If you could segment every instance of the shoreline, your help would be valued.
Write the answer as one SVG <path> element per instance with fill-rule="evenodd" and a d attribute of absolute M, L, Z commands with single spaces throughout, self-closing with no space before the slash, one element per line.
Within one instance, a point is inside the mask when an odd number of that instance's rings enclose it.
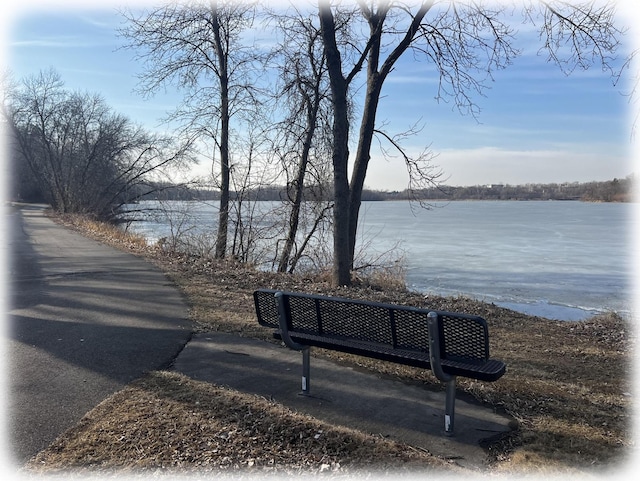
<path fill-rule="evenodd" d="M 496 305 L 525 314 L 554 320 L 570 322 L 573 321 L 585 321 L 592 317 L 606 313 L 604 311 L 600 311 L 556 304 L 545 300 L 531 303 L 502 301 L 495 302 Z M 626 319 L 626 315 L 615 310 L 614 313 Z"/>
<path fill-rule="evenodd" d="M 528 300 L 506 300 L 485 294 L 477 295 L 461 292 L 454 294 L 434 290 L 422 289 L 412 286 L 412 289 L 426 297 L 432 296 L 453 297 L 461 297 L 484 303 L 490 304 L 523 314 L 535 317 L 539 317 L 551 320 L 564 322 L 585 321 L 595 316 L 609 314 L 617 315 L 627 321 L 633 320 L 633 312 L 630 310 L 611 310 L 603 308 L 589 308 L 563 304 L 545 299 L 526 301 Z"/>

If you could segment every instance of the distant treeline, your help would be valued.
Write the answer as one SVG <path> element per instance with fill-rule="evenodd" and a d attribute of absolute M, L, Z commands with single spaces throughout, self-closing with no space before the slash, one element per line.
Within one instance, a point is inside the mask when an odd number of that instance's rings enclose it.
<path fill-rule="evenodd" d="M 614 179 L 609 181 L 580 183 L 576 182 L 572 183 L 534 184 L 517 185 L 499 184 L 459 187 L 442 186 L 437 188 L 431 188 L 412 193 L 408 191 L 372 193 L 372 198 L 366 200 L 399 200 L 411 198 L 422 200 L 560 200 L 576 200 L 598 202 L 631 202 L 633 197 L 633 177 L 629 176 L 624 179 Z"/>
<path fill-rule="evenodd" d="M 629 202 L 633 200 L 633 174 L 625 178 L 607 181 L 580 183 L 525 184 L 521 185 L 497 184 L 460 187 L 450 186 L 442 186 L 414 191 L 407 190 L 399 191 L 385 191 L 365 189 L 362 197 L 362 201 L 417 200 L 425 201 L 484 200 L 576 200 L 591 202 Z M 217 200 L 220 194 L 213 189 L 188 187 L 183 185 L 161 185 L 155 193 L 144 198 L 148 200 Z M 235 201 L 240 198 L 253 201 L 270 201 L 286 199 L 288 195 L 285 186 L 267 186 L 243 192 L 233 192 L 232 197 Z M 330 189 L 315 186 L 306 192 L 306 200 L 325 200 L 332 197 Z"/>

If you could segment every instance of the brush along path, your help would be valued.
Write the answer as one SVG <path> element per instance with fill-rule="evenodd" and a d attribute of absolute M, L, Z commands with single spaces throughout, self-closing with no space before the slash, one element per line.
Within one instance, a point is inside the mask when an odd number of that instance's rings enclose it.
<path fill-rule="evenodd" d="M 145 256 L 162 267 L 182 289 L 189 301 L 191 318 L 205 331 L 217 330 L 267 340 L 271 334 L 258 326 L 252 309 L 251 292 L 258 287 L 287 289 L 464 312 L 485 317 L 489 323 L 492 355 L 508 364 L 508 373 L 496 383 L 479 383 L 460 378 L 459 388 L 481 400 L 506 411 L 520 422 L 519 430 L 488 448 L 494 472 L 531 472 L 536 473 L 590 471 L 594 469 L 618 469 L 629 460 L 629 448 L 632 444 L 631 372 L 634 343 L 629 325 L 617 315 L 609 314 L 578 322 L 552 321 L 518 313 L 489 304 L 462 298 L 425 297 L 394 285 L 382 288 L 362 280 L 353 288 L 333 288 L 320 277 L 305 277 L 261 272 L 242 265 L 162 252 L 138 240 L 76 220 L 75 226 L 90 236 Z M 440 385 L 430 372 L 339 353 L 318 352 L 323 356 L 362 367 L 412 383 Z M 151 417 L 148 421 L 150 429 L 156 421 Z M 112 417 L 121 415 L 116 409 Z"/>

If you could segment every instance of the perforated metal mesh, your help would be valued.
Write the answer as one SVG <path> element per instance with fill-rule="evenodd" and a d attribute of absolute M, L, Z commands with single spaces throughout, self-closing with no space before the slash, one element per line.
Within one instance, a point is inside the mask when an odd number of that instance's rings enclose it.
<path fill-rule="evenodd" d="M 488 337 L 486 325 L 482 319 L 469 316 L 462 316 L 449 313 L 441 313 L 440 315 L 442 324 L 443 338 L 441 338 L 441 354 L 444 359 L 458 359 L 487 360 L 489 357 L 488 346 L 486 340 Z"/>
<path fill-rule="evenodd" d="M 325 336 L 340 338 L 347 338 L 370 342 L 376 342 L 391 345 L 393 344 L 392 331 L 388 309 L 377 306 L 327 298 L 316 298 L 293 296 L 287 296 L 290 319 L 290 329 L 295 332 L 316 333 Z"/>
<path fill-rule="evenodd" d="M 427 352 L 429 351 L 429 340 L 427 326 L 427 312 L 410 310 L 398 310 L 395 310 L 395 319 L 397 338 L 396 343 L 396 347 L 401 349 L 416 350 Z"/>
<path fill-rule="evenodd" d="M 428 310 L 371 303 L 319 296 L 285 294 L 290 320 L 290 330 L 294 332 L 383 344 L 391 348 L 429 354 L 429 341 L 427 323 Z M 440 335 L 441 355 L 443 359 L 463 361 L 482 362 L 489 359 L 488 334 L 485 321 L 480 317 L 439 311 L 438 314 L 441 320 Z M 274 295 L 275 291 L 255 291 L 256 307 L 260 323 L 275 328 L 279 327 L 277 306 Z"/>
<path fill-rule="evenodd" d="M 289 327 L 292 331 L 312 333 L 317 333 L 319 329 L 319 320 L 317 316 L 316 304 L 316 300 L 312 298 L 300 297 L 287 297 L 289 305 L 291 323 Z"/>
<path fill-rule="evenodd" d="M 317 346 L 415 366 L 429 368 L 428 310 L 305 294 L 283 293 L 292 337 L 295 342 L 310 346 Z M 435 311 L 439 318 L 440 350 L 443 369 L 449 374 L 460 375 L 487 381 L 495 381 L 503 375 L 506 367 L 503 362 L 489 359 L 488 332 L 486 321 L 480 317 L 457 313 Z M 261 325 L 279 330 L 278 311 L 274 290 L 256 290 L 254 294 L 257 315 Z"/>
<path fill-rule="evenodd" d="M 277 328 L 279 327 L 277 305 L 275 301 L 274 292 L 258 290 L 254 292 L 254 295 L 256 310 L 260 324 L 270 327 Z"/>

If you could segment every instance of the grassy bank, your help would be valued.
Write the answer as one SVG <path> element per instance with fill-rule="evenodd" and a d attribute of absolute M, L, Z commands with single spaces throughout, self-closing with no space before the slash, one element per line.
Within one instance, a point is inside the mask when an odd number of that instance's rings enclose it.
<path fill-rule="evenodd" d="M 65 223 L 91 237 L 146 257 L 163 269 L 184 292 L 190 307 L 190 315 L 199 330 L 229 332 L 270 341 L 270 333 L 256 324 L 250 293 L 257 287 L 282 288 L 464 312 L 482 316 L 489 322 L 492 356 L 506 361 L 508 373 L 496 383 L 481 383 L 459 378 L 459 389 L 512 415 L 519 423 L 518 430 L 488 448 L 489 473 L 584 473 L 618 469 L 628 461 L 632 442 L 631 373 L 634 342 L 630 328 L 618 315 L 606 314 L 581 322 L 560 322 L 529 316 L 466 298 L 425 297 L 391 284 L 382 286 L 362 280 L 353 288 L 332 288 L 323 276 L 305 277 L 261 272 L 240 264 L 164 253 L 141 240 L 80 219 L 64 219 Z M 77 426 L 29 463 L 28 470 L 47 471 L 71 467 L 105 470 L 170 469 L 257 469 L 288 473 L 335 471 L 371 466 L 416 469 L 454 469 L 450 464 L 421 452 L 366 435 L 319 423 L 267 402 L 167 373 L 153 373 L 102 403 Z M 442 388 L 431 372 L 373 360 L 318 350 L 317 354 L 435 389 Z M 268 413 L 267 429 L 252 431 L 239 419 L 257 411 Z M 203 444 L 202 439 L 213 439 L 230 432 L 251 432 L 221 446 Z M 265 447 L 285 446 L 285 456 L 277 457 Z M 116 441 L 123 436 L 132 438 L 128 442 Z M 163 442 L 163 432 L 173 433 Z M 207 435 L 193 429 L 200 425 Z M 296 442 L 288 433 L 297 432 Z M 331 435 L 316 437 L 320 431 Z"/>

